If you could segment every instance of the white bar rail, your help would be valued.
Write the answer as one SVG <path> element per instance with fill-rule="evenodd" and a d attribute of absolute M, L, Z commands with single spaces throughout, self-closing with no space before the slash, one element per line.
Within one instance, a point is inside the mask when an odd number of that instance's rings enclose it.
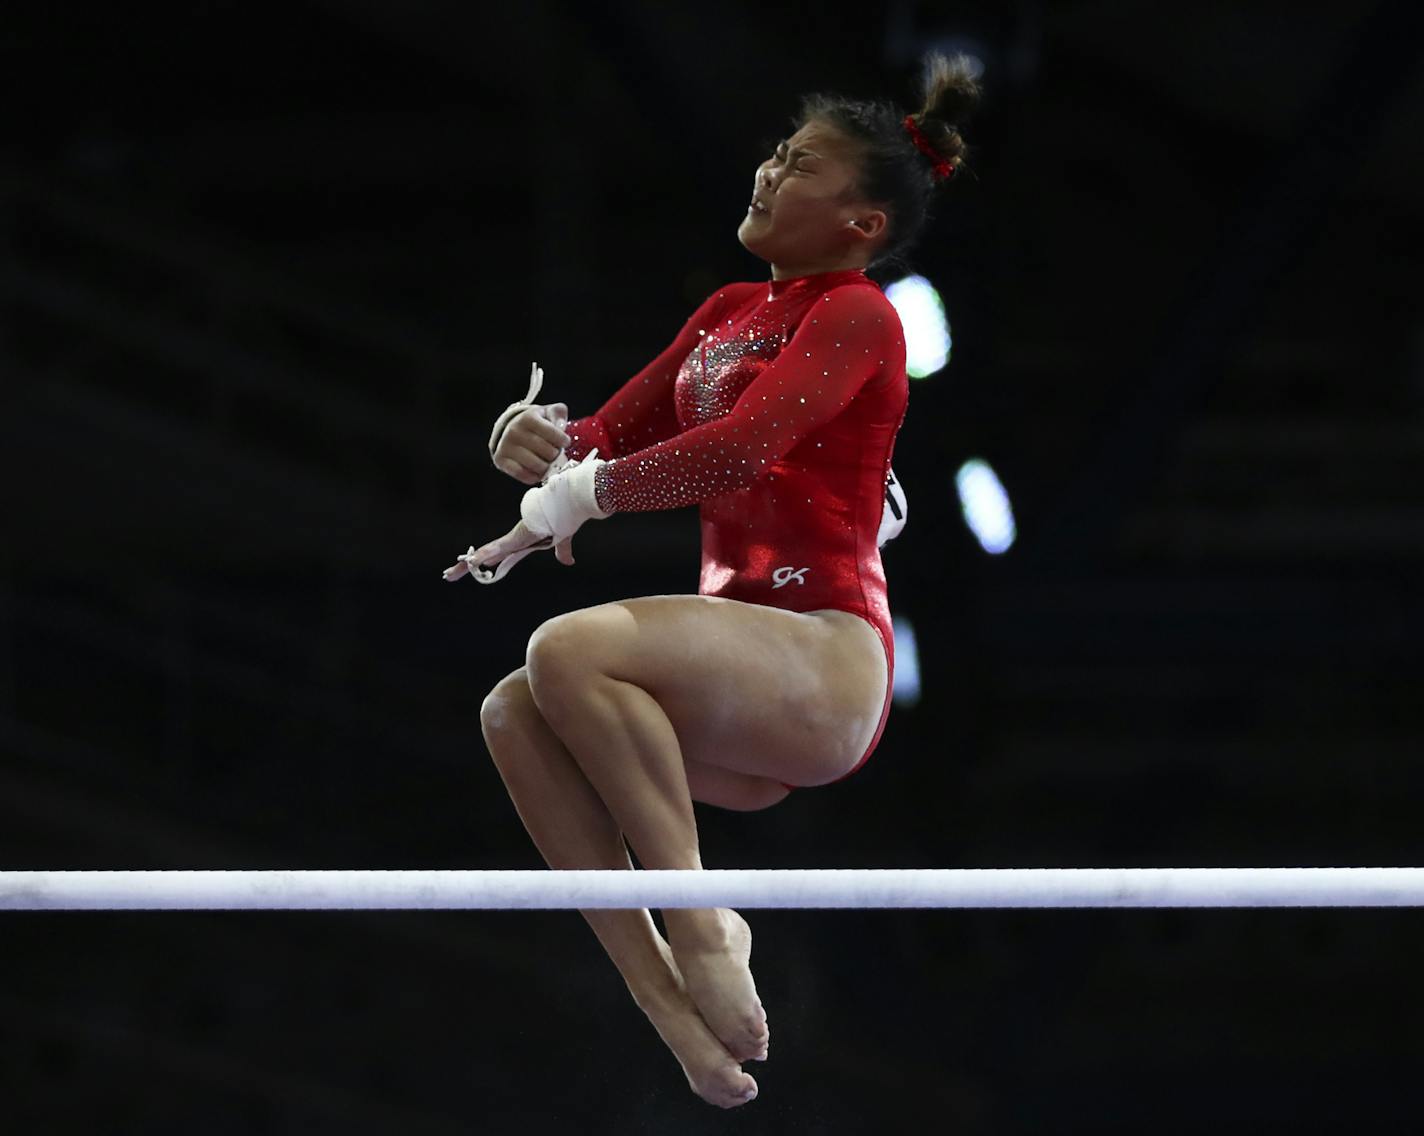
<path fill-rule="evenodd" d="M 1424 868 L 1312 868 L 845 869 L 563 871 L 535 870 L 0 871 L 0 911 L 115 910 L 359 910 L 669 908 L 729 907 L 749 909 L 986 908 L 1399 907 L 1424 905 Z"/>

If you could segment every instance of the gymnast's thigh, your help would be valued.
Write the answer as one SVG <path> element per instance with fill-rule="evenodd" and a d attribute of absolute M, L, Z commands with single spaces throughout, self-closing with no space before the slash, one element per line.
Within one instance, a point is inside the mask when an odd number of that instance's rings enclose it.
<path fill-rule="evenodd" d="M 776 779 L 738 772 L 684 758 L 685 771 L 691 797 L 697 802 L 735 811 L 758 811 L 779 803 L 789 795 L 789 789 Z M 521 666 L 498 683 L 481 706 L 481 726 L 498 765 L 503 754 L 495 748 L 493 737 L 509 729 L 519 731 L 537 723 L 547 731 L 548 727 L 539 719 L 540 711 L 532 696 L 526 667 Z"/>
<path fill-rule="evenodd" d="M 564 660 L 559 671 L 578 660 L 611 677 L 637 685 L 652 695 L 672 723 L 686 761 L 804 786 L 830 783 L 856 764 L 877 727 L 884 695 L 883 650 L 871 625 L 847 613 L 800 613 L 718 597 L 695 595 L 668 595 L 627 599 L 561 615 L 541 626 L 529 643 L 531 670 L 552 656 Z"/>

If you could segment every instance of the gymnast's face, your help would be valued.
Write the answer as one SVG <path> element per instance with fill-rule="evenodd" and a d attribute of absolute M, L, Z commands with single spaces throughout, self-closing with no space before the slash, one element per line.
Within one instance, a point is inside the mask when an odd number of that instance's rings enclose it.
<path fill-rule="evenodd" d="M 856 188 L 860 156 L 856 143 L 828 123 L 812 120 L 781 142 L 756 171 L 752 201 L 738 229 L 738 239 L 751 252 L 772 264 L 775 279 L 866 266 L 886 237 L 887 216 L 883 209 L 863 199 Z"/>

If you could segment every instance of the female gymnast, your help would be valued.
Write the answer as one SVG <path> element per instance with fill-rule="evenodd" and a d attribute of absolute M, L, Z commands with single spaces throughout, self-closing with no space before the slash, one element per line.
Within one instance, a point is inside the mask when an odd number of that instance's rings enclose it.
<path fill-rule="evenodd" d="M 701 869 L 693 801 L 739 811 L 768 809 L 793 789 L 837 782 L 862 766 L 880 739 L 890 704 L 894 642 L 878 545 L 904 521 L 889 462 L 909 396 L 902 331 L 896 312 L 865 270 L 906 250 L 922 229 L 935 185 L 949 179 L 967 151 L 957 125 L 980 95 L 967 60 L 932 54 L 926 62 L 923 109 L 906 117 L 888 101 L 865 102 L 821 94 L 804 97 L 794 130 L 756 170 L 752 199 L 737 234 L 742 246 L 771 265 L 771 279 L 722 286 L 696 309 L 674 341 L 594 414 L 569 422 L 565 404 L 532 405 L 543 375 L 536 368 L 528 397 L 501 415 L 490 440 L 494 466 L 527 485 L 519 523 L 505 536 L 467 552 L 443 575 L 492 582 L 534 549 L 553 547 L 560 563 L 573 564 L 571 537 L 583 522 L 617 513 L 699 505 L 703 540 L 699 594 L 632 598 L 559 615 L 533 632 L 524 664 L 497 684 L 480 707 L 483 736 L 516 808 L 545 861 L 555 869 L 630 869 L 629 845 L 644 869 Z M 740 1063 L 768 1056 L 769 1028 L 749 967 L 751 936 L 746 921 L 730 909 L 667 910 L 665 941 L 646 910 L 588 910 L 585 917 L 698 1095 L 723 1108 L 753 1100 L 758 1086 Z"/>

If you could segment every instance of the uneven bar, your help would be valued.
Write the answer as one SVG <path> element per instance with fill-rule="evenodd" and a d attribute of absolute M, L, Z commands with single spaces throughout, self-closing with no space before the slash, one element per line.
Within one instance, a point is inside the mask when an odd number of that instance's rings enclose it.
<path fill-rule="evenodd" d="M 0 911 L 147 910 L 361 910 L 673 908 L 733 907 L 766 909 L 1404 907 L 1424 905 L 1424 868 L 1354 867 L 1288 868 L 829 869 L 614 871 L 522 870 L 0 871 Z"/>

